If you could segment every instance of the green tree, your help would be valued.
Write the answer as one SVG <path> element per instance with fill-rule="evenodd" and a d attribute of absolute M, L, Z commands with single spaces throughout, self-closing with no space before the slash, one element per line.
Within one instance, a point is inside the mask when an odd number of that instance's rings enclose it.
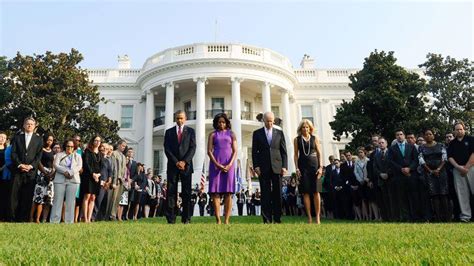
<path fill-rule="evenodd" d="M 14 131 L 19 130 L 22 126 L 23 119 L 28 116 L 34 116 L 39 123 L 39 132 L 48 131 L 52 133 L 60 140 L 79 133 L 85 140 L 99 133 L 106 141 L 116 141 L 119 137 L 117 133 L 119 128 L 117 122 L 109 119 L 103 115 L 99 115 L 96 109 L 99 102 L 104 101 L 99 94 L 97 86 L 90 86 L 86 72 L 77 65 L 83 60 L 83 56 L 73 48 L 69 53 L 54 54 L 48 51 L 43 55 L 24 56 L 19 53 L 13 58 L 7 62 L 7 71 L 0 81 L 0 94 L 7 96 L 0 101 L 0 129 Z"/>
<path fill-rule="evenodd" d="M 418 133 L 420 129 L 429 124 L 427 113 L 425 106 L 427 100 L 423 96 L 425 92 L 425 82 L 418 74 L 409 72 L 400 66 L 396 65 L 396 59 L 393 52 L 386 53 L 375 50 L 366 58 L 362 69 L 349 77 L 351 87 L 355 95 L 352 101 L 343 101 L 341 107 L 337 109 L 334 121 L 329 124 L 334 131 L 334 138 L 339 141 L 342 136 L 352 136 L 352 140 L 346 148 L 354 150 L 357 146 L 363 146 L 369 143 L 371 135 L 379 134 L 391 140 L 394 136 L 394 131 L 399 128 Z"/>
<path fill-rule="evenodd" d="M 430 113 L 442 133 L 450 131 L 455 120 L 463 120 L 472 131 L 474 124 L 474 63 L 468 59 L 458 60 L 449 56 L 445 58 L 439 54 L 433 54 L 431 53 L 427 55 L 427 61 L 418 67 L 425 67 L 425 74 L 429 77 L 428 88 L 429 95 L 432 96 L 432 104 L 430 107 Z"/>

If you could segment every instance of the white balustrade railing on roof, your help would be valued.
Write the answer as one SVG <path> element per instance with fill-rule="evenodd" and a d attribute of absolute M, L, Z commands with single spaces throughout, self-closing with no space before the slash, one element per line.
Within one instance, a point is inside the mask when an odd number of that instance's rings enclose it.
<path fill-rule="evenodd" d="M 156 67 L 172 63 L 196 59 L 203 59 L 210 58 L 214 59 L 218 58 L 227 59 L 238 59 L 254 61 L 268 64 L 293 72 L 293 68 L 290 60 L 276 52 L 269 49 L 246 45 L 226 43 L 199 43 L 197 44 L 187 45 L 168 49 L 154 55 L 147 59 L 143 67 L 143 71 Z"/>

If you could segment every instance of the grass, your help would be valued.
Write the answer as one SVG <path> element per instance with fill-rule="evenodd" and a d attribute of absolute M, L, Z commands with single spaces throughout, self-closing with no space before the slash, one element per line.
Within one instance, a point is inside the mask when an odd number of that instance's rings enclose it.
<path fill-rule="evenodd" d="M 231 225 L 215 225 L 212 217 L 194 217 L 190 225 L 177 224 L 168 226 L 162 218 L 147 219 L 136 222 L 99 222 L 91 224 L 58 225 L 48 224 L 0 224 L 0 264 L 12 265 L 25 264 L 140 264 L 207 265 L 214 264 L 241 265 L 245 264 L 256 265 L 376 264 L 441 264 L 474 265 L 474 224 L 396 224 L 331 221 L 323 220 L 321 225 L 307 225 L 304 217 L 284 217 L 283 224 L 263 225 L 260 217 L 233 217 Z"/>

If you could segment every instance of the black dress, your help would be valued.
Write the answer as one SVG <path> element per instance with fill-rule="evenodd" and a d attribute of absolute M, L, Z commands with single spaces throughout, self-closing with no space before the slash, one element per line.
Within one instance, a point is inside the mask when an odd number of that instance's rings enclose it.
<path fill-rule="evenodd" d="M 103 158 L 100 152 L 96 153 L 93 152 L 88 149 L 86 149 L 83 153 L 82 157 L 83 161 L 83 172 L 81 176 L 81 187 L 80 192 L 81 190 L 82 195 L 87 194 L 93 194 L 98 195 L 100 191 L 100 181 L 96 182 L 93 177 L 93 173 L 101 173 L 101 167 Z"/>
<path fill-rule="evenodd" d="M 442 160 L 446 160 L 446 150 L 443 144 L 437 143 L 436 145 L 429 147 L 423 144 L 419 149 L 419 158 L 422 158 L 426 164 L 430 169 L 436 169 L 441 164 Z M 440 175 L 436 176 L 424 170 L 424 176 L 428 185 L 429 193 L 431 196 L 444 195 L 448 195 L 448 185 L 446 167 L 443 167 L 440 171 Z"/>
<path fill-rule="evenodd" d="M 54 186 L 52 180 L 48 177 L 38 171 L 39 174 L 37 175 L 36 184 L 34 189 L 33 202 L 40 204 L 46 204 L 51 205 L 53 204 L 54 190 Z M 47 172 L 53 171 L 53 167 L 54 155 L 52 150 L 48 151 L 42 150 L 41 164 Z"/>
<path fill-rule="evenodd" d="M 300 182 L 298 188 L 300 193 L 308 194 L 312 194 L 317 192 L 317 181 L 316 174 L 319 167 L 318 157 L 317 156 L 315 142 L 315 136 L 310 137 L 309 141 L 304 140 L 302 136 L 298 136 L 297 138 L 298 154 L 299 152 L 298 161 L 298 169 L 300 170 L 301 176 Z"/>

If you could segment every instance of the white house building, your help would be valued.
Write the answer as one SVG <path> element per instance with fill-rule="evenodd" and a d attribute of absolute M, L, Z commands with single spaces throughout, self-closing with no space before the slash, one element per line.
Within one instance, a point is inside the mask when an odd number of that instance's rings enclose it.
<path fill-rule="evenodd" d="M 305 54 L 299 68 L 294 68 L 288 58 L 270 49 L 235 43 L 198 43 L 168 49 L 149 57 L 141 69 L 131 69 L 128 56 L 119 56 L 117 69 L 89 69 L 88 73 L 92 84 L 98 85 L 101 96 L 108 100 L 99 106 L 99 112 L 119 122 L 121 128 L 119 133 L 135 150 L 137 160 L 145 163 L 146 167 L 153 167 L 157 173 L 165 174 L 166 160 L 163 149 L 164 131 L 174 125 L 173 113 L 178 110 L 184 110 L 187 114 L 187 125 L 196 129 L 197 150 L 194 158 L 195 174 L 194 181 L 198 180 L 204 164 L 204 171 L 208 167 L 207 146 L 207 136 L 212 130 L 212 120 L 215 114 L 225 112 L 230 116 L 233 130 L 238 140 L 238 156 L 241 160 L 243 170 L 251 160 L 252 132 L 264 125 L 257 118 L 258 114 L 272 110 L 281 121 L 279 125 L 283 130 L 286 137 L 290 172 L 294 171 L 292 139 L 296 136 L 296 131 L 299 121 L 304 118 L 312 120 L 316 127 L 316 133 L 321 140 L 324 162 L 328 163 L 328 155 L 338 155 L 349 139 L 344 139 L 340 142 L 333 140 L 333 133 L 329 125 L 342 101 L 353 99 L 353 92 L 348 85 L 350 74 L 355 73 L 358 69 L 323 69 L 315 68 L 313 59 Z"/>

